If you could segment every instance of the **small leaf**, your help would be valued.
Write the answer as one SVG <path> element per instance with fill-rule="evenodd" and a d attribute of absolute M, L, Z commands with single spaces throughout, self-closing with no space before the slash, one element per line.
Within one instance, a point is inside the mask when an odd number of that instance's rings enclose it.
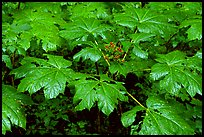
<path fill-rule="evenodd" d="M 128 127 L 128 126 L 132 125 L 135 120 L 136 114 L 138 111 L 144 110 L 145 109 L 140 106 L 137 106 L 132 109 L 122 114 L 121 121 L 124 127 Z"/>
<path fill-rule="evenodd" d="M 151 36 L 152 37 L 156 35 L 149 33 L 137 33 L 135 34 L 130 34 L 129 36 L 132 38 L 133 42 L 139 44 L 140 41 L 146 41 L 150 40 Z"/>
<path fill-rule="evenodd" d="M 181 23 L 180 27 L 186 27 L 190 25 L 191 26 L 187 31 L 188 35 L 188 39 L 191 40 L 193 40 L 198 39 L 198 40 L 202 39 L 202 17 L 201 17 L 197 19 L 190 19 L 186 20 Z"/>
<path fill-rule="evenodd" d="M 163 64 L 157 64 L 153 65 L 151 69 L 152 73 L 150 73 L 151 78 L 153 78 L 153 80 L 157 80 L 162 77 L 165 76 L 169 73 L 170 69 L 168 66 L 169 65 Z M 155 72 L 157 73 L 154 73 Z"/>
<path fill-rule="evenodd" d="M 80 57 L 84 58 L 82 59 L 85 60 L 86 60 L 90 58 L 91 61 L 96 62 L 101 58 L 101 54 L 99 50 L 95 48 L 85 47 L 87 48 L 82 49 L 81 51 L 74 55 L 73 59 L 77 61 L 79 61 Z"/>
<path fill-rule="evenodd" d="M 128 67 L 127 66 L 122 64 L 122 63 L 117 62 L 113 62 L 113 64 L 112 62 L 109 68 L 109 71 L 113 74 L 117 72 L 118 71 L 120 71 L 118 72 L 124 76 L 126 76 L 128 72 Z"/>
<path fill-rule="evenodd" d="M 14 68 L 13 67 L 10 59 L 8 55 L 2 55 L 2 61 L 4 61 L 5 62 L 7 67 L 10 69 Z"/>
<path fill-rule="evenodd" d="M 135 55 L 143 59 L 147 59 L 148 57 L 148 52 L 147 52 L 143 50 L 137 45 L 135 45 L 132 51 Z"/>

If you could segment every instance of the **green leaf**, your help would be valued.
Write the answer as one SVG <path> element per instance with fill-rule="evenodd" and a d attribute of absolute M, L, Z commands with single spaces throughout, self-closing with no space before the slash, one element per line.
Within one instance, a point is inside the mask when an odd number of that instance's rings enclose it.
<path fill-rule="evenodd" d="M 23 92 L 28 90 L 30 94 L 32 94 L 36 92 L 42 88 L 44 88 L 44 93 L 46 98 L 55 98 L 59 93 L 63 93 L 65 89 L 66 83 L 67 80 L 68 82 L 74 78 L 75 74 L 72 69 L 66 68 L 70 66 L 71 66 L 71 62 L 67 60 L 63 59 L 63 57 L 61 56 L 57 56 L 45 54 L 48 58 L 49 60 L 47 61 L 42 59 L 34 58 L 24 58 L 23 62 L 24 65 L 16 69 L 12 70 L 10 74 L 14 74 L 18 77 L 16 78 L 26 77 L 21 80 L 21 82 L 18 86 L 18 91 Z M 38 66 L 30 63 L 33 62 L 38 64 Z"/>
<path fill-rule="evenodd" d="M 186 14 L 187 12 L 189 16 L 202 15 L 202 2 L 194 2 L 196 3 L 192 2 L 180 2 L 182 5 L 182 10 L 186 12 Z"/>
<path fill-rule="evenodd" d="M 152 40 L 150 38 L 156 35 L 149 33 L 137 33 L 135 34 L 131 34 L 129 35 L 130 37 L 133 41 L 135 43 L 139 44 L 140 41 L 145 41 Z"/>
<path fill-rule="evenodd" d="M 96 100 L 97 102 L 97 97 L 96 90 L 93 89 L 96 88 L 99 83 L 99 81 L 89 80 L 79 80 L 73 84 L 77 85 L 74 87 L 76 88 L 76 92 L 73 99 L 73 102 L 76 103 L 77 101 L 82 99 L 82 101 L 80 101 L 80 102 L 76 107 L 77 110 L 82 110 L 86 108 L 88 108 L 90 111 L 90 109 L 94 104 Z"/>
<path fill-rule="evenodd" d="M 189 71 L 185 70 L 186 71 L 179 71 L 179 73 L 177 74 L 179 77 L 180 81 L 182 84 L 186 89 L 190 96 L 193 97 L 197 94 L 196 93 L 200 94 L 202 97 L 202 80 L 201 76 L 200 76 L 195 73 L 193 73 Z"/>
<path fill-rule="evenodd" d="M 38 38 L 36 39 L 42 40 L 42 46 L 45 51 L 56 50 L 56 47 L 61 45 L 61 39 L 58 34 L 59 32 L 59 30 L 56 24 L 61 25 L 65 24 L 65 21 L 62 19 L 48 12 L 40 10 L 35 11 L 34 9 L 36 8 L 35 6 L 30 9 L 31 8 L 26 8 L 23 10 L 16 13 L 15 12 L 13 16 L 15 19 L 12 25 L 13 27 L 14 25 L 14 31 L 17 31 L 19 34 L 22 30 L 21 29 L 24 31 L 20 36 L 20 38 L 18 42 L 21 46 L 23 48 L 26 50 L 30 47 L 30 44 L 31 38 L 36 36 Z M 38 6 L 40 5 L 38 2 Z M 27 26 L 24 25 L 27 24 Z M 20 28 L 20 30 L 18 30 L 19 28 Z"/>
<path fill-rule="evenodd" d="M 139 45 L 135 45 L 132 51 L 135 55 L 143 59 L 148 59 L 148 52 L 145 51 L 140 48 Z"/>
<path fill-rule="evenodd" d="M 169 73 L 170 69 L 168 66 L 169 65 L 163 64 L 154 64 L 156 65 L 152 66 L 151 70 L 153 73 L 151 73 L 151 77 L 153 80 L 157 80 L 162 77 L 167 75 Z M 157 73 L 154 73 L 155 71 Z"/>
<path fill-rule="evenodd" d="M 131 46 L 133 44 L 129 41 L 121 41 L 121 43 L 123 46 L 124 53 L 125 51 L 126 53 Z"/>
<path fill-rule="evenodd" d="M 160 80 L 160 85 L 161 89 L 165 89 L 168 92 L 174 94 L 172 95 L 177 95 L 182 86 L 187 90 L 188 94 L 192 97 L 197 93 L 201 95 L 202 95 L 202 83 L 201 85 L 202 80 L 201 76 L 193 72 L 189 71 L 192 67 L 189 63 L 188 59 L 185 59 L 185 54 L 179 51 L 174 51 L 164 55 L 158 55 L 158 59 L 157 57 L 156 61 L 161 62 L 152 66 L 150 77 L 154 80 Z M 193 65 L 194 66 L 201 66 L 201 61 L 199 65 Z M 161 79 L 163 76 L 166 76 L 162 79 Z"/>
<path fill-rule="evenodd" d="M 158 11 L 162 11 L 162 12 L 166 10 L 167 8 L 167 10 L 175 8 L 175 7 L 177 3 L 175 2 L 164 2 L 160 3 L 156 2 L 152 2 L 147 5 L 151 7 L 149 8 L 156 11 L 156 10 Z"/>
<path fill-rule="evenodd" d="M 20 102 L 19 97 L 18 99 L 19 93 L 17 93 L 16 89 L 11 86 L 2 84 L 2 89 L 2 134 L 4 134 L 5 136 L 6 131 L 11 131 L 11 128 L 12 124 L 19 126 L 25 129 L 26 129 L 26 118 L 21 108 Z"/>
<path fill-rule="evenodd" d="M 18 45 L 19 43 L 21 47 L 26 50 L 30 47 L 30 42 L 33 36 L 32 33 L 26 32 L 25 32 L 21 34 L 20 39 L 18 42 Z"/>
<path fill-rule="evenodd" d="M 169 38 L 171 34 L 172 34 L 175 32 L 176 28 L 177 27 L 173 25 L 168 23 L 168 17 L 165 16 L 156 12 L 153 10 L 147 9 L 131 8 L 127 8 L 124 13 L 119 13 L 114 16 L 114 20 L 117 24 L 131 28 L 131 29 L 138 28 L 139 32 L 148 33 L 152 33 L 152 34 L 161 36 L 165 38 Z"/>
<path fill-rule="evenodd" d="M 112 84 L 105 82 L 108 80 L 104 77 L 103 76 L 103 80 L 86 80 L 84 79 L 73 82 L 75 86 L 76 90 L 76 94 L 74 96 L 74 100 L 73 98 L 74 103 L 77 103 L 79 100 L 79 104 L 76 107 L 77 110 L 82 110 L 86 108 L 90 110 L 91 106 L 92 108 L 94 104 L 97 100 L 98 104 L 98 107 L 104 114 L 109 115 L 114 109 L 118 103 L 118 99 L 122 101 L 127 101 L 127 97 L 125 95 L 124 97 L 125 87 L 124 88 L 120 82 Z"/>
<path fill-rule="evenodd" d="M 121 101 L 127 101 L 127 96 L 124 96 L 125 91 L 126 91 L 125 87 L 123 87 L 121 83 L 111 84 L 103 82 L 100 83 L 101 85 L 97 92 L 98 102 L 98 106 L 100 110 L 102 110 L 103 113 L 107 115 L 109 115 L 112 111 L 113 113 L 114 108 L 117 108 L 118 100 L 119 99 Z"/>
<path fill-rule="evenodd" d="M 101 58 L 101 54 L 99 50 L 95 48 L 93 48 L 87 47 L 83 49 L 79 52 L 73 56 L 73 59 L 77 61 L 77 63 L 80 59 L 80 57 L 82 57 L 84 61 L 85 60 L 86 60 L 90 58 L 91 61 L 96 62 Z"/>
<path fill-rule="evenodd" d="M 21 24 L 19 25 L 15 23 L 14 22 L 11 26 L 12 31 L 16 32 L 14 33 L 19 33 L 25 31 L 27 31 L 33 28 L 28 24 Z"/>
<path fill-rule="evenodd" d="M 187 60 L 187 66 L 193 69 L 194 70 L 198 70 L 201 74 L 202 72 L 202 52 L 197 52 L 196 55 L 192 56 L 194 57 L 189 57 Z"/>
<path fill-rule="evenodd" d="M 9 56 L 7 55 L 2 55 L 2 61 L 4 61 L 5 62 L 7 67 L 10 69 L 14 68 L 13 67 Z"/>
<path fill-rule="evenodd" d="M 107 13 L 108 11 L 106 7 L 106 3 L 102 2 L 98 3 L 96 2 L 83 2 L 85 3 L 81 3 L 74 6 L 72 8 L 70 11 L 71 12 L 71 16 L 70 18 L 72 19 L 78 17 L 94 18 L 102 18 L 104 19 L 109 16 L 108 15 Z"/>
<path fill-rule="evenodd" d="M 191 18 L 182 22 L 180 26 L 180 28 L 190 26 L 188 25 L 192 26 L 187 30 L 188 38 L 189 40 L 193 40 L 198 39 L 198 40 L 202 39 L 202 17 L 197 18 L 199 19 L 195 19 Z"/>
<path fill-rule="evenodd" d="M 93 18 L 78 18 L 73 21 L 74 22 L 68 23 L 66 25 L 65 30 L 60 31 L 60 36 L 61 36 L 66 39 L 71 39 L 82 38 L 83 35 L 84 41 L 86 41 L 88 36 L 93 35 L 94 37 L 98 36 L 98 35 L 103 37 L 103 32 L 109 29 L 109 26 L 101 24 L 101 22 L 100 21 Z"/>
<path fill-rule="evenodd" d="M 149 97 L 146 104 L 147 104 L 148 109 L 146 112 L 145 119 L 144 117 L 143 123 L 141 129 L 139 133 L 141 135 L 192 135 L 194 134 L 194 130 L 192 129 L 188 123 L 183 117 L 184 115 L 188 113 L 185 107 L 181 105 L 180 106 L 178 102 L 172 101 L 168 102 L 168 101 L 161 99 L 161 97 L 156 97 L 150 96 L 152 97 Z"/>
<path fill-rule="evenodd" d="M 122 63 L 118 62 L 115 62 L 111 63 L 111 64 L 109 68 L 109 70 L 111 73 L 112 74 L 116 73 L 117 71 L 124 76 L 126 76 L 129 71 L 130 71 L 130 67 L 127 66 Z"/>
<path fill-rule="evenodd" d="M 144 108 L 140 106 L 137 106 L 132 109 L 122 114 L 121 121 L 124 127 L 128 127 L 128 126 L 132 125 L 135 120 L 136 114 L 138 111 L 145 110 Z"/>

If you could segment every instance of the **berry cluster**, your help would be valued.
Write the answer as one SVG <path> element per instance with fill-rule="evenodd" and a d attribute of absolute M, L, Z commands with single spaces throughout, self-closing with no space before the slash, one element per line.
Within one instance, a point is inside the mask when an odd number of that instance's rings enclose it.
<path fill-rule="evenodd" d="M 105 50 L 106 52 L 105 59 L 112 61 L 118 61 L 123 62 L 123 60 L 122 60 L 124 55 L 124 51 L 122 50 L 122 46 L 121 45 L 119 46 L 116 45 L 112 42 L 111 41 L 109 45 L 105 45 Z"/>

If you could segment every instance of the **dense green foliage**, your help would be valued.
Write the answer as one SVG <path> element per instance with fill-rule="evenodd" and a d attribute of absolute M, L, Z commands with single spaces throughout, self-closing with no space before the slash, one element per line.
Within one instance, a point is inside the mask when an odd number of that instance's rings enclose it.
<path fill-rule="evenodd" d="M 202 130 L 202 9 L 202 2 L 151 2 L 147 3 L 141 2 L 64 2 L 2 2 L 2 134 L 7 135 L 15 134 L 36 135 L 50 134 L 55 135 L 105 134 L 142 135 L 202 135 Z"/>

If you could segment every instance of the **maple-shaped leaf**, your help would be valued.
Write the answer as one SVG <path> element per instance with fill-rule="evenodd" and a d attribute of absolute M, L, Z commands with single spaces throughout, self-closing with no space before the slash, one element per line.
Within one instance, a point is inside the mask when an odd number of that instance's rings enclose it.
<path fill-rule="evenodd" d="M 184 27 L 191 26 L 187 31 L 188 37 L 189 40 L 193 40 L 198 39 L 198 40 L 202 39 L 202 17 L 198 16 L 200 17 L 193 19 L 195 18 L 191 18 L 182 22 L 180 26 L 180 28 Z"/>
<path fill-rule="evenodd" d="M 14 30 L 15 30 L 18 32 L 24 31 L 19 37 L 18 42 L 20 46 L 26 50 L 30 47 L 30 44 L 31 38 L 36 36 L 38 38 L 36 39 L 42 40 L 42 46 L 43 48 L 46 52 L 50 50 L 56 50 L 58 45 L 59 47 L 61 44 L 61 39 L 58 34 L 59 32 L 59 30 L 56 24 L 60 25 L 64 25 L 66 22 L 62 19 L 48 12 L 39 10 L 36 11 L 34 7 L 35 7 L 34 5 L 32 9 L 28 8 L 28 7 L 21 11 L 19 11 L 12 16 L 15 18 L 15 19 L 12 25 L 10 26 L 14 26 Z M 40 4 L 39 2 L 38 6 Z M 24 25 L 26 24 L 27 26 Z"/>
<path fill-rule="evenodd" d="M 73 70 L 69 68 L 66 68 L 71 66 L 71 62 L 67 60 L 66 60 L 61 56 L 57 56 L 45 54 L 48 58 L 50 60 L 46 60 L 30 57 L 24 58 L 23 62 L 23 66 L 19 67 L 16 69 L 12 70 L 10 74 L 15 74 L 16 78 L 26 77 L 24 78 L 23 78 L 18 86 L 18 91 L 22 92 L 27 91 L 31 94 L 35 93 L 36 92 L 42 88 L 44 88 L 44 93 L 46 98 L 55 98 L 59 93 L 63 93 L 65 89 L 66 83 L 67 80 L 68 82 L 74 78 L 75 74 Z M 34 64 L 36 63 L 37 65 Z"/>
<path fill-rule="evenodd" d="M 160 87 L 168 92 L 173 94 L 174 95 L 178 94 L 183 85 L 184 87 L 187 91 L 189 95 L 193 97 L 197 93 L 201 95 L 202 95 L 202 78 L 196 73 L 191 72 L 190 70 L 191 66 L 186 66 L 188 63 L 185 54 L 180 51 L 174 51 L 164 55 L 158 55 L 158 59 L 157 57 L 156 61 L 160 62 L 152 66 L 150 77 L 154 80 L 160 80 Z"/>
<path fill-rule="evenodd" d="M 128 127 L 128 126 L 132 125 L 135 120 L 136 114 L 138 111 L 145 110 L 144 108 L 140 106 L 137 106 L 128 111 L 122 114 L 121 119 L 121 121 L 124 127 Z"/>
<path fill-rule="evenodd" d="M 140 135 L 193 135 L 194 133 L 194 131 L 186 120 L 192 118 L 187 114 L 189 113 L 185 107 L 178 102 L 171 100 L 167 101 L 158 96 L 150 96 L 147 100 L 146 104 L 147 104 L 148 109 L 146 110 L 146 114 L 144 118 L 143 123 L 139 132 Z M 183 117 L 187 118 L 185 119 Z"/>
<path fill-rule="evenodd" d="M 69 23 L 66 24 L 65 29 L 65 30 L 60 31 L 60 36 L 61 36 L 66 39 L 70 39 L 81 38 L 83 37 L 84 41 L 86 41 L 88 36 L 93 35 L 94 37 L 99 36 L 97 35 L 104 37 L 103 32 L 109 29 L 109 26 L 102 24 L 99 20 L 92 18 L 84 18 L 80 17 L 73 20 L 73 22 Z"/>
<path fill-rule="evenodd" d="M 6 131 L 11 131 L 11 127 L 12 125 L 16 125 L 21 127 L 25 129 L 26 129 L 26 118 L 24 113 L 21 107 L 21 104 L 19 98 L 19 94 L 22 94 L 16 91 L 16 89 L 9 85 L 4 85 L 3 83 L 2 88 L 2 134 L 4 134 L 5 136 Z"/>
<path fill-rule="evenodd" d="M 113 83 L 113 84 L 108 82 L 110 82 L 110 78 L 108 78 L 105 76 L 101 76 L 99 80 L 95 78 L 91 79 L 83 79 L 73 82 L 73 83 L 75 86 L 76 92 L 73 99 L 74 103 L 80 102 L 79 103 L 76 107 L 77 110 L 82 110 L 86 108 L 90 110 L 90 108 L 92 108 L 95 102 L 97 102 L 99 110 L 101 110 L 104 114 L 109 115 L 116 107 L 118 103 L 118 100 L 125 101 L 127 101 L 127 96 L 124 95 L 126 90 L 125 87 L 123 87 L 121 83 L 117 82 Z"/>
<path fill-rule="evenodd" d="M 126 8 L 124 13 L 121 13 L 115 14 L 114 19 L 115 22 L 120 25 L 128 27 L 132 29 L 133 29 L 137 27 L 140 33 L 141 32 L 146 33 L 150 33 L 164 37 L 165 39 L 170 37 L 170 35 L 174 33 L 176 29 L 177 28 L 173 25 L 168 23 L 168 17 L 165 16 L 154 11 L 155 10 L 148 9 L 130 8 Z"/>

